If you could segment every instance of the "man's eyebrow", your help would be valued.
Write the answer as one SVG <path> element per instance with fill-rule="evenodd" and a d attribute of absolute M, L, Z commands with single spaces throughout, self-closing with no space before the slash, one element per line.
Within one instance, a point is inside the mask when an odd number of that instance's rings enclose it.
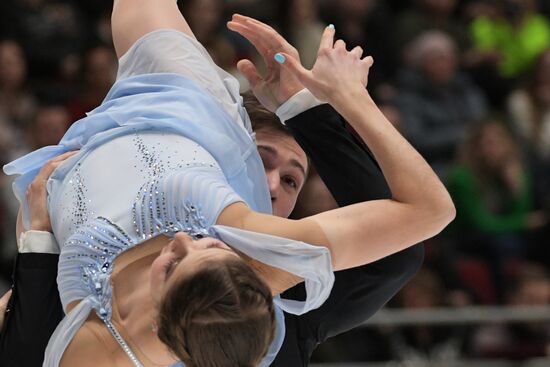
<path fill-rule="evenodd" d="M 273 155 L 277 155 L 278 154 L 276 149 L 270 146 L 264 145 L 258 145 L 257 147 L 259 151 L 260 150 L 266 151 L 268 153 Z M 304 167 L 299 161 L 295 159 L 291 159 L 290 162 L 291 165 L 299 169 L 303 175 L 305 178 L 306 176 L 306 171 Z"/>
<path fill-rule="evenodd" d="M 259 145 L 257 146 L 258 150 L 263 150 L 271 154 L 277 155 L 277 153 L 276 149 L 270 146 L 264 145 Z"/>
<path fill-rule="evenodd" d="M 299 169 L 305 178 L 306 176 L 305 168 L 303 166 L 300 162 L 295 159 L 291 159 L 290 161 L 291 165 Z"/>

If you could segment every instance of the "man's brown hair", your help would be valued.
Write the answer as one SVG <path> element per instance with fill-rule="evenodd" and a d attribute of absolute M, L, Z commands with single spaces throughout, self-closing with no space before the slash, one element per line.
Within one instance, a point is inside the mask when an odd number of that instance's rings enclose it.
<path fill-rule="evenodd" d="M 294 137 L 291 133 L 280 121 L 276 114 L 264 108 L 251 91 L 248 91 L 242 94 L 244 107 L 245 107 L 251 120 L 253 132 L 263 129 L 271 129 L 289 136 Z"/>
<path fill-rule="evenodd" d="M 256 132 L 263 129 L 281 133 L 292 138 L 292 139 L 296 140 L 294 136 L 281 122 L 276 114 L 266 109 L 258 100 L 250 90 L 241 95 L 243 98 L 243 104 L 251 120 L 252 130 Z M 307 167 L 305 167 L 306 172 L 305 177 L 307 179 L 311 165 L 310 157 L 306 154 L 307 162 Z"/>

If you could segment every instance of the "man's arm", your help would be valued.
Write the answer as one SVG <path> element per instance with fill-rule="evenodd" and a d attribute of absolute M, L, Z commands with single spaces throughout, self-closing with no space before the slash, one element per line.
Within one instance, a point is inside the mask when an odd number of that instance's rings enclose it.
<path fill-rule="evenodd" d="M 293 76 L 273 61 L 273 55 L 278 52 L 284 52 L 298 59 L 298 52 L 272 28 L 251 18 L 237 15 L 227 24 L 230 29 L 239 33 L 253 44 L 265 61 L 268 70 L 264 77 L 260 76 L 255 65 L 247 60 L 241 60 L 237 66 L 249 82 L 256 97 L 269 110 L 276 113 L 286 124 L 311 160 L 340 207 L 363 201 L 390 197 L 390 190 L 372 155 L 345 129 L 343 121 L 333 108 L 327 105 L 320 105 L 304 94 L 303 87 Z M 421 245 L 417 245 L 365 266 L 336 273 L 336 281 L 329 299 L 318 309 L 301 316 L 286 315 L 286 334 L 284 344 L 272 366 L 298 366 L 307 365 L 312 351 L 319 342 L 359 325 L 384 305 L 417 271 L 423 261 L 423 249 Z M 304 286 L 297 286 L 284 293 L 286 298 L 304 299 Z M 290 106 L 298 93 L 303 104 L 312 108 L 298 115 L 296 107 Z"/>
<path fill-rule="evenodd" d="M 358 326 L 370 317 L 389 301 L 413 276 L 421 266 L 423 259 L 423 245 L 416 245 L 393 255 L 361 267 L 337 272 L 334 286 L 330 297 L 320 308 L 301 316 L 285 315 L 287 330 L 285 342 L 273 366 L 290 366 L 307 365 L 311 354 L 318 343 Z M 336 111 L 328 105 L 320 105 L 302 113 L 286 121 L 286 125 L 309 157 L 339 206 L 343 206 L 367 200 L 390 198 L 390 192 L 382 173 L 370 152 L 347 130 L 343 121 Z M 305 294 L 301 285 L 287 291 L 283 296 L 288 298 L 301 299 Z"/>
<path fill-rule="evenodd" d="M 12 276 L 12 293 L 0 338 L 0 366 L 38 366 L 42 365 L 45 349 L 51 335 L 63 317 L 63 313 L 56 282 L 57 272 L 58 255 L 47 253 L 19 253 L 16 260 Z"/>
<path fill-rule="evenodd" d="M 29 203 L 30 225 L 30 230 L 20 233 L 24 228 L 19 220 L 17 232 L 19 238 L 18 245 L 18 252 L 12 275 L 12 292 L 4 322 L 1 326 L 0 343 L 0 366 L 38 366 L 42 365 L 45 350 L 51 335 L 64 315 L 56 283 L 59 248 L 51 232 L 51 225 L 47 209 L 46 196 L 46 182 L 53 170 L 65 160 L 75 153 L 70 152 L 62 155 L 47 163 L 37 176 L 27 191 L 27 199 Z"/>

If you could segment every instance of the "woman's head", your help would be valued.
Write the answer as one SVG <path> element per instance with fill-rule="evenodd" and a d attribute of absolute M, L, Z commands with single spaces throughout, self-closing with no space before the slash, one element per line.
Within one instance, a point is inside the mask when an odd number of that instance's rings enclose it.
<path fill-rule="evenodd" d="M 239 256 L 222 242 L 210 237 L 195 241 L 183 233 L 175 236 L 174 240 L 162 250 L 161 254 L 154 262 L 151 269 L 151 283 L 153 299 L 158 307 L 158 337 L 188 366 L 256 366 L 266 353 L 274 335 L 275 327 L 274 308 L 270 289 Z"/>

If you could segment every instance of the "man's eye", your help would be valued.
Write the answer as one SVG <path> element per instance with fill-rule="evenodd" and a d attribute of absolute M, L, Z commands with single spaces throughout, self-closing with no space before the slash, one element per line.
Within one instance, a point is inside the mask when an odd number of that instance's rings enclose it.
<path fill-rule="evenodd" d="M 283 180 L 284 183 L 293 188 L 297 188 L 297 184 L 295 180 L 293 178 L 289 177 L 284 177 Z"/>

